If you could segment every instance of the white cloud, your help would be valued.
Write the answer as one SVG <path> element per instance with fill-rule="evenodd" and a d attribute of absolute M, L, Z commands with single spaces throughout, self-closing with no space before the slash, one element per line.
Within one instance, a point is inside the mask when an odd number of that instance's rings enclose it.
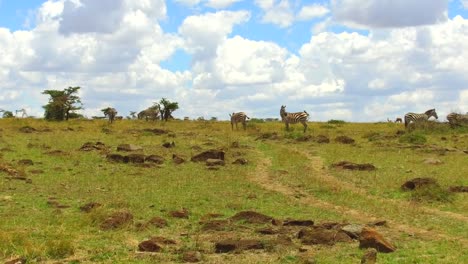
<path fill-rule="evenodd" d="M 465 9 L 468 9 L 468 0 L 460 0 L 462 5 Z"/>
<path fill-rule="evenodd" d="M 290 26 L 293 22 L 295 18 L 293 11 L 288 0 L 280 0 L 277 4 L 275 0 L 256 0 L 255 3 L 262 9 L 264 13 L 262 17 L 262 23 L 271 23 L 283 28 Z"/>
<path fill-rule="evenodd" d="M 221 9 L 226 8 L 237 2 L 244 1 L 242 0 L 208 0 L 205 5 L 209 7 L 211 7 L 217 9 Z"/>
<path fill-rule="evenodd" d="M 326 7 L 325 6 L 318 4 L 313 4 L 311 5 L 303 6 L 300 11 L 296 18 L 299 20 L 308 20 L 321 17 L 326 15 L 331 11 Z"/>
<path fill-rule="evenodd" d="M 430 1 L 418 0 L 331 0 L 333 15 L 337 21 L 345 23 L 351 26 L 371 28 L 384 28 L 403 27 L 436 24 L 447 20 L 447 10 L 449 0 L 434 0 Z"/>

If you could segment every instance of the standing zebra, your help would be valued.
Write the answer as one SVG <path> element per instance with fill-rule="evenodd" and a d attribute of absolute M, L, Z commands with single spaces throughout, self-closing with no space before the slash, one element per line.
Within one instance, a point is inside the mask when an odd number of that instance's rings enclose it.
<path fill-rule="evenodd" d="M 242 123 L 244 131 L 245 129 L 246 131 L 246 119 L 250 119 L 244 112 L 240 112 L 236 113 L 233 112 L 232 114 L 229 114 L 231 118 L 231 123 L 232 131 L 235 123 L 236 129 L 238 129 L 237 123 Z"/>
<path fill-rule="evenodd" d="M 438 119 L 437 113 L 436 113 L 435 109 L 431 109 L 429 110 L 428 110 L 424 113 L 419 113 L 421 114 L 415 113 L 409 113 L 405 114 L 404 118 L 405 128 L 407 128 L 410 123 L 411 122 L 415 122 L 413 123 L 420 122 L 424 122 L 426 121 L 432 116 Z"/>
<path fill-rule="evenodd" d="M 451 127 L 453 127 L 461 125 L 463 123 L 468 123 L 468 113 L 466 114 L 460 114 L 452 112 L 453 113 L 451 113 L 447 115 L 447 119 Z"/>
<path fill-rule="evenodd" d="M 154 121 L 158 119 L 160 113 L 160 109 L 159 105 L 157 105 L 148 108 L 138 113 L 138 119 L 143 119 L 143 118 L 147 121 L 149 119 Z"/>
<path fill-rule="evenodd" d="M 281 105 L 280 114 L 282 121 L 286 124 L 286 128 L 289 132 L 289 124 L 294 124 L 300 122 L 304 127 L 304 133 L 306 132 L 307 128 L 308 127 L 307 122 L 309 115 L 305 110 L 303 112 L 299 112 L 291 113 L 286 112 L 286 106 Z"/>
<path fill-rule="evenodd" d="M 113 123 L 114 120 L 117 114 L 117 112 L 115 108 L 108 107 L 106 108 L 101 110 L 104 114 L 105 116 L 109 118 L 109 122 L 112 123 Z"/>

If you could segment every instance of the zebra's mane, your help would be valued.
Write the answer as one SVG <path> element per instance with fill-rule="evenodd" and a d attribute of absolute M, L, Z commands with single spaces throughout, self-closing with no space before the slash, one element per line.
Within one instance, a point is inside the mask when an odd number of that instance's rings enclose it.
<path fill-rule="evenodd" d="M 431 113 L 435 112 L 435 109 L 429 109 L 431 110 L 427 110 L 425 113 L 426 115 L 430 115 Z"/>

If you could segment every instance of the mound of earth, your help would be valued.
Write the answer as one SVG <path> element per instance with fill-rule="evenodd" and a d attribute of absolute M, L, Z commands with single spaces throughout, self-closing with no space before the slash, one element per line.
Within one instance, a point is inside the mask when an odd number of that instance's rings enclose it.
<path fill-rule="evenodd" d="M 106 148 L 105 144 L 101 142 L 95 142 L 97 143 L 90 142 L 86 142 L 81 146 L 79 150 L 84 151 L 101 150 L 105 150 Z"/>
<path fill-rule="evenodd" d="M 232 164 L 242 165 L 245 165 L 249 162 L 244 158 L 240 158 L 236 159 L 233 163 L 232 161 Z"/>
<path fill-rule="evenodd" d="M 185 159 L 175 154 L 173 154 L 172 159 L 175 164 L 181 164 L 185 162 Z"/>
<path fill-rule="evenodd" d="M 187 251 L 182 254 L 182 261 L 192 263 L 198 262 L 202 261 L 202 254 L 198 251 Z"/>
<path fill-rule="evenodd" d="M 330 142 L 330 139 L 326 136 L 322 135 L 318 135 L 315 139 L 315 142 L 322 144 L 325 144 Z"/>
<path fill-rule="evenodd" d="M 206 166 L 223 166 L 225 165 L 225 161 L 220 159 L 207 159 L 206 162 Z"/>
<path fill-rule="evenodd" d="M 145 162 L 149 162 L 157 164 L 162 164 L 166 161 L 165 160 L 162 156 L 156 155 L 150 155 L 146 157 L 145 158 Z"/>
<path fill-rule="evenodd" d="M 89 203 L 88 203 L 80 207 L 79 206 L 80 211 L 88 213 L 92 211 L 92 210 L 101 206 L 101 204 L 96 202 L 91 202 Z"/>
<path fill-rule="evenodd" d="M 149 132 L 156 135 L 160 135 L 169 133 L 170 131 L 160 129 L 154 128 L 156 129 L 143 129 L 144 132 Z"/>
<path fill-rule="evenodd" d="M 273 219 L 272 217 L 253 211 L 241 211 L 235 215 L 230 218 L 231 220 L 236 221 L 242 221 L 247 223 L 258 224 L 267 223 L 271 223 Z"/>
<path fill-rule="evenodd" d="M 265 247 L 264 243 L 263 242 L 259 240 L 247 239 L 236 240 L 230 239 L 225 239 L 227 240 L 222 240 L 215 243 L 215 252 L 217 253 L 238 252 L 247 250 L 264 249 Z"/>
<path fill-rule="evenodd" d="M 346 144 L 351 144 L 355 143 L 355 140 L 347 136 L 339 136 L 335 138 L 335 142 Z"/>
<path fill-rule="evenodd" d="M 359 248 L 373 248 L 380 252 L 387 253 L 394 252 L 396 249 L 394 245 L 393 245 L 389 242 L 379 233 L 374 229 L 365 227 L 367 228 L 363 229 L 359 238 Z"/>
<path fill-rule="evenodd" d="M 23 126 L 25 127 L 21 127 L 19 130 L 20 132 L 25 133 L 32 133 L 38 131 L 34 128 L 29 126 Z"/>
<path fill-rule="evenodd" d="M 128 152 L 135 151 L 140 151 L 144 149 L 140 146 L 135 145 L 131 144 L 119 144 L 121 145 L 117 146 L 117 151 L 124 151 Z"/>
<path fill-rule="evenodd" d="M 351 170 L 370 171 L 376 170 L 376 167 L 373 165 L 368 163 L 360 164 L 355 163 L 347 161 L 340 161 L 340 162 L 332 164 L 331 167 L 335 168 Z"/>
<path fill-rule="evenodd" d="M 408 181 L 404 183 L 401 187 L 404 190 L 414 190 L 422 187 L 431 186 L 438 186 L 436 179 L 427 177 L 425 178 L 415 178 Z"/>
<path fill-rule="evenodd" d="M 229 220 L 222 219 L 218 219 L 220 220 L 214 220 L 204 221 L 200 222 L 201 226 L 201 230 L 206 231 L 225 231 L 231 228 L 231 224 Z"/>
<path fill-rule="evenodd" d="M 189 212 L 186 208 L 182 208 L 184 209 L 171 211 L 169 213 L 170 216 L 177 218 L 189 218 Z"/>
<path fill-rule="evenodd" d="M 130 213 L 126 211 L 121 211 L 123 212 L 116 212 L 112 214 L 106 219 L 101 223 L 100 228 L 103 230 L 107 230 L 116 229 L 129 224 L 133 222 L 133 215 Z"/>
<path fill-rule="evenodd" d="M 449 189 L 450 192 L 468 192 L 468 186 L 450 186 Z"/>
<path fill-rule="evenodd" d="M 321 227 L 312 227 L 314 228 L 303 229 L 298 232 L 297 238 L 300 239 L 303 244 L 310 245 L 324 244 L 325 245 L 333 245 L 338 242 L 351 242 L 352 238 L 343 231 L 339 230 L 328 229 Z"/>
<path fill-rule="evenodd" d="M 220 150 L 209 150 L 204 152 L 203 152 L 192 157 L 191 160 L 191 161 L 196 162 L 205 162 L 209 159 L 217 159 L 224 160 L 225 154 L 225 152 Z"/>

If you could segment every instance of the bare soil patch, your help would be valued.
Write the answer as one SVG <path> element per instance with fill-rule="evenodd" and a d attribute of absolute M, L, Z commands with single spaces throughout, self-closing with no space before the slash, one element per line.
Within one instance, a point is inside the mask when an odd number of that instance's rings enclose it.
<path fill-rule="evenodd" d="M 224 160 L 225 158 L 225 152 L 220 150 L 210 150 L 203 152 L 196 155 L 191 158 L 191 161 L 196 162 L 206 162 L 206 160 L 211 159 L 217 159 Z"/>
<path fill-rule="evenodd" d="M 373 165 L 369 163 L 359 164 L 347 161 L 340 161 L 340 162 L 332 164 L 331 167 L 341 169 L 351 170 L 370 171 L 376 170 L 376 167 Z"/>

